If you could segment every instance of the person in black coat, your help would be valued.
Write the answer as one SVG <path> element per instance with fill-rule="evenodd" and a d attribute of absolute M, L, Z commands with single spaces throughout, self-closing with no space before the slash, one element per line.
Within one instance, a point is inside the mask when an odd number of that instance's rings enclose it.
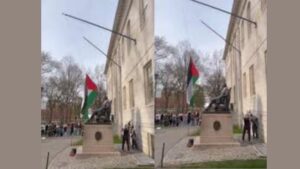
<path fill-rule="evenodd" d="M 251 116 L 252 130 L 253 134 L 253 138 L 259 139 L 257 138 L 259 138 L 258 133 L 258 118 L 255 116 L 251 114 L 250 116 Z"/>
<path fill-rule="evenodd" d="M 128 125 L 125 125 L 125 127 L 123 131 L 122 145 L 122 149 L 124 152 L 124 146 L 126 142 L 127 148 L 127 150 L 130 151 L 130 145 L 129 147 L 130 143 L 129 145 L 130 135 Z"/>
<path fill-rule="evenodd" d="M 249 113 L 247 113 L 244 118 L 244 125 L 242 139 L 244 142 L 246 131 L 248 135 L 248 141 L 250 142 L 251 141 L 250 128 L 250 118 Z"/>

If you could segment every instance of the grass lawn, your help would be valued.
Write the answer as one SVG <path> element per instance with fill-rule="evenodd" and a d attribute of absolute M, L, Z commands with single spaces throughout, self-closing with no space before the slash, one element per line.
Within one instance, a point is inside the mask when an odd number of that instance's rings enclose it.
<path fill-rule="evenodd" d="M 233 130 L 234 134 L 241 134 L 242 132 L 242 128 L 238 127 L 240 126 L 234 125 Z"/>
<path fill-rule="evenodd" d="M 113 138 L 114 144 L 122 144 L 122 141 L 118 135 L 114 135 Z"/>
<path fill-rule="evenodd" d="M 76 141 L 71 143 L 71 146 L 79 146 L 83 145 L 83 139 L 81 137 L 80 139 Z"/>
<path fill-rule="evenodd" d="M 154 166 L 136 166 L 138 167 L 128 168 L 105 168 L 108 169 L 154 169 Z"/>
<path fill-rule="evenodd" d="M 190 134 L 188 135 L 191 136 L 200 136 L 201 132 L 201 129 L 199 127 L 198 129 Z"/>
<path fill-rule="evenodd" d="M 263 168 L 263 169 L 267 168 L 267 159 L 258 159 L 254 160 L 236 160 L 220 161 L 208 162 L 198 163 L 182 165 L 179 167 L 183 169 L 186 168 Z"/>

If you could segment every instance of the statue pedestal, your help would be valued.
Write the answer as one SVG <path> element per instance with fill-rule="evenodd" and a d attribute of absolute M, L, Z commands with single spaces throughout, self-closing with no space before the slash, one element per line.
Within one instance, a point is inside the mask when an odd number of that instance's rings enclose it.
<path fill-rule="evenodd" d="M 220 146 L 227 145 L 239 145 L 239 143 L 233 139 L 233 125 L 231 113 L 224 112 L 220 113 L 203 113 L 202 116 L 201 130 L 200 141 L 200 146 L 209 146 L 222 145 Z"/>
<path fill-rule="evenodd" d="M 100 155 L 105 155 L 103 156 L 112 155 L 120 155 L 120 152 L 115 149 L 113 141 L 112 126 L 111 124 L 86 124 L 84 125 L 83 144 L 82 149 L 82 153 L 78 154 L 79 156 Z"/>

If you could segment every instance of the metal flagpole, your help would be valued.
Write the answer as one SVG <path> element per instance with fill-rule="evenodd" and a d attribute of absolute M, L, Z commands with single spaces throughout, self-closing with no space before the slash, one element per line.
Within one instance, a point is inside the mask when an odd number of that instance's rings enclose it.
<path fill-rule="evenodd" d="M 108 55 L 99 48 L 89 40 L 85 37 L 83 37 L 84 39 L 85 40 L 97 50 L 105 56 L 107 57 L 107 59 L 111 60 L 111 61 L 119 67 L 121 67 L 118 63 L 111 58 L 109 57 L 108 56 Z"/>
<path fill-rule="evenodd" d="M 121 85 L 122 77 L 122 69 L 120 64 L 119 64 L 111 58 L 104 52 L 93 43 L 85 37 L 83 37 L 84 39 L 85 40 L 92 46 L 102 54 L 105 56 L 106 56 L 107 59 L 111 60 L 114 64 L 118 66 L 119 70 L 118 68 L 119 71 L 120 77 L 120 83 Z M 122 96 L 120 92 L 119 95 L 121 99 L 119 100 L 122 100 Z M 121 93 L 122 88 L 120 85 L 120 91 Z M 123 113 L 121 112 L 120 112 L 121 114 Z M 122 116 L 121 119 L 122 121 Z M 113 115 L 115 116 L 115 114 Z M 113 118 L 115 119 L 115 117 Z M 122 109 L 121 110 L 122 112 Z"/>
<path fill-rule="evenodd" d="M 239 57 L 241 57 L 241 50 L 240 50 L 231 43 L 228 41 L 222 36 L 212 28 L 203 21 L 201 19 L 201 21 L 207 28 L 213 32 L 219 37 L 223 40 L 225 41 L 225 43 L 233 47 L 238 53 Z M 242 96 L 241 99 L 242 101 Z M 242 105 L 241 108 L 242 110 Z M 236 67 L 235 69 L 237 69 Z M 237 81 L 236 83 L 238 83 Z"/>
<path fill-rule="evenodd" d="M 225 43 L 229 44 L 231 46 L 240 53 L 240 50 L 231 43 L 228 41 L 221 35 L 212 28 L 207 24 L 203 21 L 201 19 L 201 23 L 207 27 L 207 28 L 213 32 L 219 37 L 223 40 L 225 41 Z"/>
<path fill-rule="evenodd" d="M 73 16 L 68 14 L 62 13 L 64 15 L 71 18 L 78 20 L 83 22 L 97 27 L 111 32 L 115 34 L 119 35 L 130 40 L 134 41 L 135 45 L 136 43 L 136 39 L 132 38 L 128 36 L 113 30 L 107 28 L 102 26 L 86 20 Z"/>
<path fill-rule="evenodd" d="M 251 23 L 255 25 L 255 27 L 257 27 L 257 23 L 249 19 L 243 17 L 231 12 L 225 10 L 217 7 L 215 7 L 211 5 L 195 0 L 190 0 L 193 2 L 198 3 L 196 4 L 201 4 L 201 5 L 209 7 L 222 12 L 238 18 L 246 21 Z"/>

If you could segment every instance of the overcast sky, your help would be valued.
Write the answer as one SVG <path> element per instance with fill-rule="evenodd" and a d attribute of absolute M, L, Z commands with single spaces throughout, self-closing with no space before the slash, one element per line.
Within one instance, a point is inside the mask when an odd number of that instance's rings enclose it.
<path fill-rule="evenodd" d="M 169 43 L 176 45 L 179 41 L 186 40 L 190 41 L 192 47 L 196 49 L 196 51 L 200 51 L 204 54 L 208 52 L 210 53 L 216 49 L 221 49 L 225 47 L 224 41 L 218 37 L 201 23 L 200 20 L 201 19 L 226 38 L 226 36 L 230 15 L 221 12 L 193 2 L 189 0 L 155 0 L 155 34 L 159 36 L 164 36 Z M 233 0 L 198 0 L 226 10 L 231 12 Z"/>
<path fill-rule="evenodd" d="M 42 31 L 41 47 L 43 51 L 48 52 L 56 59 L 60 60 L 63 56 L 71 55 L 79 65 L 87 69 L 93 70 L 96 65 L 105 64 L 106 58 L 86 42 L 82 37 L 86 37 L 104 51 L 107 52 L 109 42 L 111 33 L 107 31 L 94 27 L 73 19 L 65 17 L 62 13 L 65 13 L 82 18 L 106 27 L 108 28 L 112 28 L 118 0 L 42 0 L 41 13 L 41 33 Z"/>
<path fill-rule="evenodd" d="M 98 64 L 105 64 L 106 58 L 86 42 L 81 36 L 85 36 L 98 46 L 103 51 L 107 52 L 109 42 L 111 33 L 75 20 L 65 17 L 62 13 L 67 13 L 96 23 L 109 28 L 112 28 L 118 0 L 42 0 L 42 19 L 41 23 L 42 35 L 41 43 L 43 51 L 49 52 L 55 59 L 60 59 L 64 56 L 70 55 L 74 57 L 75 61 L 87 69 L 93 69 Z M 200 18 L 225 37 L 226 35 L 230 16 L 210 8 L 199 5 L 189 0 L 155 0 L 155 35 L 163 36 L 172 44 L 176 45 L 179 41 L 186 40 L 190 41 L 193 47 L 204 54 L 215 50 L 224 48 L 224 42 L 212 32 L 201 24 Z M 232 7 L 232 0 L 200 0 L 202 1 L 224 9 L 230 11 Z"/>

